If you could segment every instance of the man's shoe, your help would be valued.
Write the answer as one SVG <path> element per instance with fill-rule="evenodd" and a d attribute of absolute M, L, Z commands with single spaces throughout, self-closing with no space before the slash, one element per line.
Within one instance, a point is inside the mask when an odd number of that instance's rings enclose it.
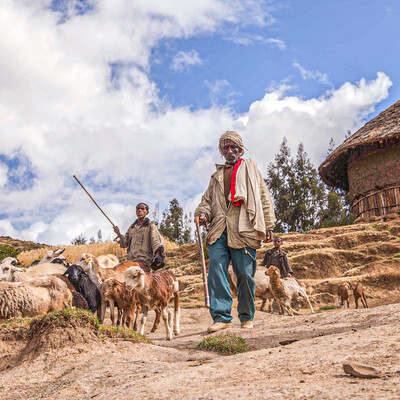
<path fill-rule="evenodd" d="M 247 321 L 245 321 L 241 322 L 241 328 L 250 329 L 254 328 L 253 327 L 253 324 L 251 320 Z"/>
<path fill-rule="evenodd" d="M 207 331 L 210 333 L 216 332 L 225 329 L 229 328 L 233 325 L 229 322 L 230 323 L 220 322 L 214 322 L 213 324 L 208 327 Z"/>

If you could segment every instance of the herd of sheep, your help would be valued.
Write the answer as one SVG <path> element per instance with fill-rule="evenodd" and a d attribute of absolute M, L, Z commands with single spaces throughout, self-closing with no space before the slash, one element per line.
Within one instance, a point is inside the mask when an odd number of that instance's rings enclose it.
<path fill-rule="evenodd" d="M 118 258 L 112 254 L 97 257 L 88 253 L 81 255 L 75 264 L 70 265 L 62 254 L 62 250 L 48 252 L 43 259 L 24 270 L 18 267 L 18 261 L 14 258 L 9 257 L 3 260 L 0 266 L 0 320 L 16 317 L 30 317 L 69 307 L 84 308 L 96 313 L 101 323 L 104 321 L 107 304 L 110 306 L 110 316 L 113 326 L 115 322 L 114 309 L 116 303 L 118 310 L 118 321 L 132 329 L 134 319 L 136 330 L 140 313 L 139 330 L 143 335 L 147 316 L 148 310 L 155 310 L 156 318 L 152 331 L 157 329 L 162 315 L 166 328 L 166 336 L 168 341 L 173 337 L 172 333 L 179 334 L 179 319 L 180 315 L 179 296 L 179 283 L 171 271 L 159 271 L 149 275 L 145 275 L 137 263 L 129 261 L 119 262 Z M 174 298 L 174 312 L 170 311 L 167 303 Z"/>
<path fill-rule="evenodd" d="M 121 324 L 144 334 L 148 311 L 154 309 L 156 316 L 152 331 L 156 331 L 162 317 L 165 325 L 167 341 L 180 332 L 180 304 L 179 282 L 171 271 L 163 270 L 148 274 L 143 271 L 137 263 L 129 261 L 120 262 L 116 256 L 111 254 L 96 257 L 88 253 L 82 254 L 74 264 L 70 265 L 63 255 L 61 250 L 47 252 L 43 259 L 33 263 L 31 267 L 23 269 L 18 267 L 19 263 L 15 258 L 8 257 L 0 263 L 0 319 L 30 317 L 69 307 L 74 307 L 89 310 L 97 315 L 102 324 L 104 320 L 107 306 L 110 306 L 110 317 L 112 325 Z M 304 284 L 292 277 L 281 279 L 279 269 L 273 266 L 265 271 L 257 270 L 255 276 L 255 296 L 263 301 L 261 308 L 263 311 L 267 302 L 269 313 L 276 307 L 280 314 L 297 315 L 292 303 L 300 297 L 304 299 L 313 313 L 314 311 L 306 292 Z M 350 290 L 353 291 L 357 309 L 360 298 L 364 307 L 368 307 L 363 289 L 360 283 L 345 283 L 338 286 L 338 307 L 349 305 Z M 229 280 L 232 293 L 236 295 L 236 276 L 230 269 Z M 168 302 L 173 299 L 173 310 L 168 307 Z M 117 324 L 115 320 L 115 305 L 118 309 Z"/>

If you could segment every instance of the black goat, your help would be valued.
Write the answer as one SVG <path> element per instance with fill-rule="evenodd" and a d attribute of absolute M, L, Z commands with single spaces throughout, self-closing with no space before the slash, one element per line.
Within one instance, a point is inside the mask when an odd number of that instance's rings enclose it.
<path fill-rule="evenodd" d="M 67 285 L 71 292 L 73 297 L 72 304 L 73 307 L 86 310 L 89 310 L 89 306 L 86 300 L 82 295 L 82 294 L 78 293 L 75 288 L 67 277 L 61 274 L 54 274 L 56 277 L 64 281 Z"/>
<path fill-rule="evenodd" d="M 93 313 L 100 308 L 101 302 L 101 296 L 99 291 L 96 286 L 91 280 L 81 266 L 74 264 L 68 267 L 64 275 L 66 275 L 71 282 L 78 293 L 82 294 L 89 306 L 89 310 Z"/>

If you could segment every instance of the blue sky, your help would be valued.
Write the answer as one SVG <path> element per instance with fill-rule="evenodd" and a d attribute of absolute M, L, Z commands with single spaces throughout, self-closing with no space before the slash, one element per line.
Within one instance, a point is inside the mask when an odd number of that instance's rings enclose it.
<path fill-rule="evenodd" d="M 68 244 L 76 235 L 96 236 L 98 229 L 102 229 L 104 238 L 112 238 L 111 228 L 71 177 L 76 174 L 123 231 L 133 220 L 135 203 L 146 200 L 152 209 L 157 201 L 163 210 L 175 196 L 188 212 L 194 210 L 220 157 L 216 150 L 219 135 L 227 129 L 237 129 L 243 136 L 250 157 L 255 158 L 264 174 L 285 135 L 293 152 L 301 141 L 316 166 L 323 160 L 332 136 L 338 146 L 349 128 L 353 133 L 370 119 L 399 99 L 399 49 L 400 3 L 393 0 L 278 1 L 240 0 L 163 0 L 132 1 L 128 0 L 40 0 L 0 2 L 0 136 L 2 145 L 0 151 L 0 234 L 52 244 Z"/>
<path fill-rule="evenodd" d="M 282 1 L 273 14 L 277 22 L 268 26 L 243 27 L 229 26 L 224 33 L 217 36 L 207 34 L 187 40 L 181 39 L 160 44 L 153 52 L 153 63 L 150 75 L 159 87 L 161 95 L 165 95 L 172 104 L 179 106 L 190 105 L 194 108 L 209 107 L 212 100 L 207 82 L 213 83 L 219 80 L 225 80 L 229 83 L 225 91 L 233 94 L 231 98 L 221 95 L 218 101 L 225 102 L 233 99 L 233 107 L 239 112 L 246 112 L 253 101 L 262 97 L 273 82 L 280 82 L 288 79 L 290 84 L 295 86 L 289 93 L 306 98 L 319 97 L 327 88 L 340 86 L 344 82 L 356 82 L 362 77 L 373 80 L 377 71 L 383 71 L 397 83 L 399 79 L 400 45 L 396 38 L 399 32 L 400 14 L 400 4 L 396 1 L 350 1 L 342 0 L 328 1 L 302 0 L 300 1 Z M 197 52 L 202 63 L 180 71 L 170 70 L 171 60 L 178 51 L 190 52 L 194 50 Z M 251 43 L 251 37 L 274 38 L 281 40 L 285 45 L 285 49 L 254 39 L 251 44 L 243 45 L 229 42 L 229 38 L 247 37 Z M 329 83 L 323 83 L 310 79 L 304 80 L 295 62 L 307 70 L 320 72 L 326 75 Z M 399 98 L 399 88 L 394 86 L 388 99 L 380 104 L 376 110 L 380 112 Z"/>

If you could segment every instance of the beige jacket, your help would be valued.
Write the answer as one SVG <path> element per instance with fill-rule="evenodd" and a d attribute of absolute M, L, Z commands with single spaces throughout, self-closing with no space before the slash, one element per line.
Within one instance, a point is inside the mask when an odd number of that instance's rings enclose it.
<path fill-rule="evenodd" d="M 234 248 L 239 248 L 248 247 L 256 249 L 261 247 L 261 240 L 239 232 L 239 225 L 241 209 L 246 207 L 246 203 L 238 207 L 233 205 L 229 202 L 228 207 L 224 196 L 224 185 L 223 181 L 224 165 L 216 165 L 217 170 L 212 176 L 208 187 L 202 198 L 201 202 L 195 211 L 195 216 L 206 215 L 209 225 L 209 230 L 206 239 L 208 245 L 213 244 L 222 234 L 226 228 L 228 240 L 228 246 Z M 273 208 L 272 200 L 265 182 L 257 168 L 249 168 L 250 173 L 258 174 L 258 176 L 250 177 L 251 182 L 257 181 L 259 184 L 259 188 L 255 188 L 251 193 L 259 193 L 262 212 L 265 226 L 265 230 L 273 230 L 276 220 Z M 256 206 L 254 210 L 256 214 L 252 217 L 259 223 L 260 214 L 261 210 Z"/>
<path fill-rule="evenodd" d="M 156 252 L 161 246 L 165 246 L 163 240 L 155 224 L 146 218 L 143 225 L 133 224 L 131 226 L 123 237 L 123 240 L 118 241 L 122 248 L 127 248 L 127 259 L 131 261 L 142 261 L 146 266 L 150 267 Z"/>

